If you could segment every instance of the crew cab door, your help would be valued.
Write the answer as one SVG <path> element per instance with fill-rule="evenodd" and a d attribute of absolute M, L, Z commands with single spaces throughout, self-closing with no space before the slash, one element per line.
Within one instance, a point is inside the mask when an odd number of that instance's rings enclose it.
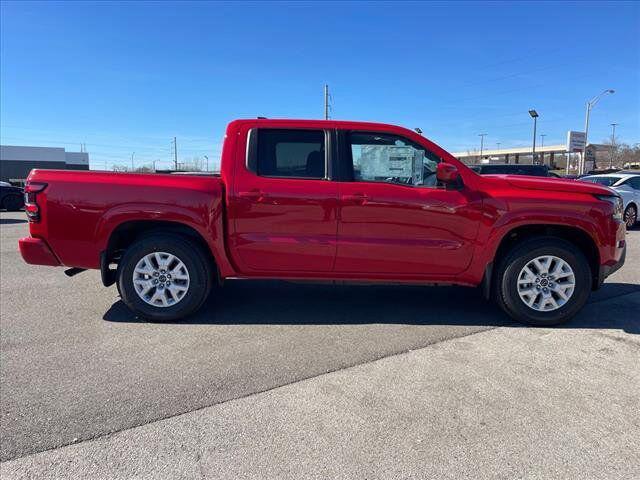
<path fill-rule="evenodd" d="M 479 227 L 481 201 L 475 193 L 464 187 L 457 189 L 447 189 L 437 184 L 435 172 L 440 159 L 419 144 L 400 136 L 379 132 L 340 132 L 340 162 L 347 161 L 352 170 L 352 181 L 340 182 L 340 205 L 336 272 L 413 278 L 444 277 L 457 274 L 465 270 L 471 261 L 474 241 Z"/>
<path fill-rule="evenodd" d="M 258 273 L 279 272 L 327 272 L 332 270 L 336 252 L 337 210 L 337 183 L 329 180 L 330 133 L 322 129 L 270 128 L 254 128 L 245 133 L 247 144 L 245 149 L 240 141 L 238 146 L 233 191 L 229 196 L 230 212 L 234 227 L 230 239 L 232 256 L 244 272 Z"/>

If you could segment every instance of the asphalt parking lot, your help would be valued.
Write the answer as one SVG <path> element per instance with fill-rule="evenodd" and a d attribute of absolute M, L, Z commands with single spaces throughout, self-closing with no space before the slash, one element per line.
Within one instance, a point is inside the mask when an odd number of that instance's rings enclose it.
<path fill-rule="evenodd" d="M 23 213 L 0 213 L 0 405 L 1 411 L 0 466 L 3 478 L 497 478 L 639 478 L 640 470 L 640 228 L 628 233 L 628 263 L 592 296 L 586 308 L 565 327 L 535 330 L 517 325 L 472 289 L 442 287 L 322 286 L 267 282 L 231 282 L 214 294 L 201 313 L 182 324 L 152 324 L 139 321 L 120 302 L 115 287 L 103 288 L 97 271 L 66 278 L 61 269 L 25 265 L 17 250 L 17 239 L 28 232 Z"/>

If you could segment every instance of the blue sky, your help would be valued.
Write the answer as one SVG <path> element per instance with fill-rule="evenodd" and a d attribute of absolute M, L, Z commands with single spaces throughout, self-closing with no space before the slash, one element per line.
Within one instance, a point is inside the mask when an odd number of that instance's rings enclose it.
<path fill-rule="evenodd" d="M 617 92 L 601 100 L 592 113 L 590 139 L 599 142 L 610 134 L 610 123 L 618 122 L 617 137 L 630 144 L 640 141 L 640 3 L 591 2 L 411 3 L 168 3 L 55 3 L 1 2 L 0 137 L 2 144 L 60 146 L 76 151 L 85 142 L 94 169 L 129 163 L 133 151 L 136 165 L 158 161 L 161 166 L 170 165 L 172 137 L 177 135 L 180 160 L 201 156 L 218 157 L 225 125 L 230 119 L 260 116 L 287 118 L 321 118 L 323 111 L 323 83 L 329 83 L 333 98 L 332 118 L 379 121 L 421 128 L 426 136 L 451 151 L 477 148 L 480 133 L 487 133 L 486 147 L 528 145 L 531 141 L 531 121 L 526 110 L 536 108 L 540 114 L 538 132 L 545 135 L 544 144 L 564 143 L 567 129 L 583 130 L 585 102 L 607 87 Z"/>

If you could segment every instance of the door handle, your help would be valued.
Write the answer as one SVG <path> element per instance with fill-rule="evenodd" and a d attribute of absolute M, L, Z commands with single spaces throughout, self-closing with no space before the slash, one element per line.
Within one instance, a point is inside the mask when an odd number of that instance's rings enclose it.
<path fill-rule="evenodd" d="M 246 191 L 238 192 L 238 197 L 240 198 L 257 201 L 258 202 L 262 202 L 269 196 L 260 190 L 252 190 L 250 191 Z"/>
<path fill-rule="evenodd" d="M 366 194 L 360 193 L 356 193 L 354 194 L 346 194 L 341 197 L 342 201 L 347 202 L 363 205 L 364 204 L 369 200 L 369 198 Z"/>

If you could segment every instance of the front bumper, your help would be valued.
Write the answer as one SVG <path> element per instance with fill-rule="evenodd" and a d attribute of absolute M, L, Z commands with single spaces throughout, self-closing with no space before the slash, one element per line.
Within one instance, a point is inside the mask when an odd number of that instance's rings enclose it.
<path fill-rule="evenodd" d="M 605 279 L 609 276 L 614 273 L 622 267 L 624 263 L 626 258 L 626 254 L 627 246 L 625 242 L 620 258 L 617 262 L 612 265 L 600 265 L 599 273 L 598 278 L 598 287 L 601 286 Z"/>
<path fill-rule="evenodd" d="M 22 256 L 26 263 L 38 265 L 57 266 L 62 265 L 44 240 L 38 238 L 28 237 L 19 239 L 19 249 Z"/>

